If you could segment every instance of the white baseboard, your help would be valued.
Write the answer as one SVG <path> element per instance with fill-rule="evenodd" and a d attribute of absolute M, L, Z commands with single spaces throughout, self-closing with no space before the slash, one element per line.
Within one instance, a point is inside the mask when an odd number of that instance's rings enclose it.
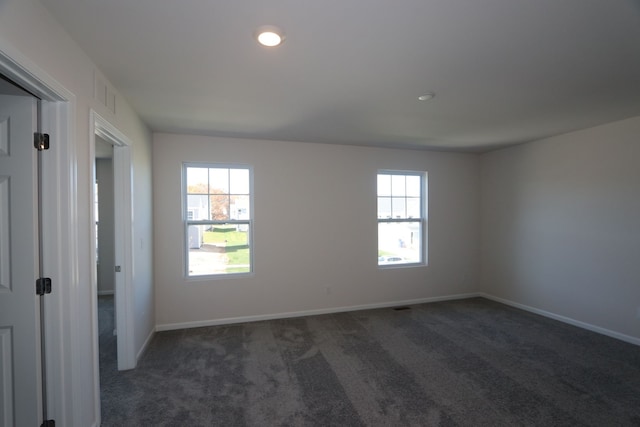
<path fill-rule="evenodd" d="M 584 329 L 617 339 L 640 346 L 640 338 L 638 338 L 597 326 L 570 318 L 533 307 L 522 304 L 484 293 L 479 293 L 478 296 L 530 312 L 565 323 Z"/>
<path fill-rule="evenodd" d="M 153 328 L 152 329 L 149 334 L 136 356 L 136 364 L 137 364 L 148 347 L 157 329 Z"/>
<path fill-rule="evenodd" d="M 241 323 L 269 320 L 300 317 L 354 311 L 411 305 L 442 301 L 472 298 L 482 296 L 478 293 L 467 293 L 454 295 L 388 302 L 351 306 L 346 306 L 294 312 L 289 312 L 250 316 L 245 316 L 210 320 L 156 325 L 156 331 L 164 331 L 180 329 Z"/>
<path fill-rule="evenodd" d="M 97 293 L 98 296 L 113 295 L 114 295 L 114 290 L 99 290 Z"/>

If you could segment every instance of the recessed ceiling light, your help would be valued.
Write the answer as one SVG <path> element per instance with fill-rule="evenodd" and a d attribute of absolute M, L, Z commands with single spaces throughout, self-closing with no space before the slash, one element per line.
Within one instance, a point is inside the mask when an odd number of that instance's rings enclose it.
<path fill-rule="evenodd" d="M 255 33 L 255 37 L 260 44 L 267 47 L 274 47 L 280 45 L 284 41 L 285 37 L 283 32 L 280 28 L 273 26 L 269 25 L 267 26 L 263 26 L 257 29 Z"/>
<path fill-rule="evenodd" d="M 435 97 L 435 93 L 433 92 L 428 92 L 418 97 L 418 100 L 423 101 L 427 101 L 431 100 Z"/>

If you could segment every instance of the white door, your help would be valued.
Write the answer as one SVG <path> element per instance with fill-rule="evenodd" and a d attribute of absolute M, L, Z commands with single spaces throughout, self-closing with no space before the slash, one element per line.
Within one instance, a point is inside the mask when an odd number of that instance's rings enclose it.
<path fill-rule="evenodd" d="M 41 419 L 41 403 L 39 327 L 39 302 L 35 292 L 35 284 L 38 274 L 37 189 L 37 152 L 33 147 L 33 136 L 36 126 L 36 101 L 33 97 L 0 95 L 0 426 L 38 426 Z"/>

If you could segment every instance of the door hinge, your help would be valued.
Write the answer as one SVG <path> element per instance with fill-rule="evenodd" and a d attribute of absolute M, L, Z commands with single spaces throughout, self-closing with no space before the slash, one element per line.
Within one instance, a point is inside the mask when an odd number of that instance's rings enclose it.
<path fill-rule="evenodd" d="M 55 427 L 55 421 L 53 420 L 44 420 L 40 427 Z"/>
<path fill-rule="evenodd" d="M 121 266 L 117 265 L 116 267 L 115 265 L 114 271 L 117 272 L 121 272 Z"/>
<path fill-rule="evenodd" d="M 51 293 L 52 289 L 52 283 L 50 278 L 38 278 L 36 281 L 36 294 L 41 296 L 47 294 Z"/>
<path fill-rule="evenodd" d="M 50 145 L 49 142 L 49 134 L 36 132 L 35 134 L 34 132 L 34 147 L 39 151 L 48 150 Z"/>

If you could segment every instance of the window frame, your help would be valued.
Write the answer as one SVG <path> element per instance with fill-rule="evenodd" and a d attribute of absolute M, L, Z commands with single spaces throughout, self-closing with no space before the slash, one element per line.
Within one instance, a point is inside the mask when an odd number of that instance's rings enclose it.
<path fill-rule="evenodd" d="M 183 253 L 184 275 L 185 279 L 192 281 L 215 279 L 243 277 L 254 275 L 254 260 L 253 239 L 254 217 L 254 194 L 253 169 L 251 165 L 230 163 L 202 162 L 182 162 L 182 176 L 181 189 L 182 197 L 181 218 L 183 225 L 183 244 L 182 249 Z M 187 172 L 188 168 L 225 169 L 240 169 L 247 170 L 249 174 L 249 219 L 231 219 L 231 218 L 219 220 L 212 219 L 206 220 L 197 220 L 189 219 L 189 210 L 188 196 L 196 193 L 187 193 Z M 206 225 L 218 225 L 225 224 L 247 225 L 247 244 L 249 248 L 249 271 L 243 272 L 234 272 L 191 275 L 189 271 L 189 227 L 193 225 L 197 226 Z M 207 193 L 206 196 L 216 195 L 220 196 L 221 194 Z M 231 196 L 235 194 L 230 192 L 223 195 Z"/>
<path fill-rule="evenodd" d="M 419 260 L 415 262 L 392 263 L 388 264 L 380 264 L 379 260 L 380 256 L 376 256 L 378 260 L 377 264 L 378 268 L 383 269 L 403 268 L 412 267 L 419 267 L 428 265 L 427 257 L 428 227 L 428 173 L 425 171 L 419 171 L 388 169 L 379 169 L 376 174 L 376 206 L 377 228 L 377 255 L 380 251 L 380 224 L 409 223 L 415 223 L 419 224 L 420 230 L 420 247 Z M 380 196 L 378 182 L 380 175 L 401 176 L 407 177 L 412 176 L 417 176 L 420 180 L 419 203 L 420 213 L 418 218 L 413 218 L 406 215 L 402 218 L 379 218 L 379 202 L 381 197 L 387 197 L 393 201 L 393 188 L 390 188 L 390 196 Z M 402 196 L 405 200 L 412 197 L 405 194 Z"/>

